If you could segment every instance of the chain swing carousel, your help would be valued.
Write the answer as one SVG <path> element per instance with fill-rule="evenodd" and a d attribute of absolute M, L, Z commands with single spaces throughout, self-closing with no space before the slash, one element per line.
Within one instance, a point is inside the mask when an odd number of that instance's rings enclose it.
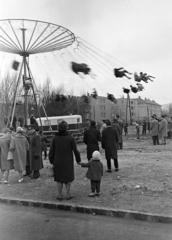
<path fill-rule="evenodd" d="M 19 94 L 19 86 L 21 85 L 21 81 L 23 80 L 24 100 L 24 124 L 27 125 L 28 123 L 28 94 L 31 90 L 36 104 L 39 117 L 41 125 L 42 126 L 39 109 L 37 103 L 37 97 L 38 93 L 37 88 L 29 64 L 29 56 L 35 54 L 55 51 L 66 47 L 72 44 L 75 39 L 74 34 L 67 29 L 61 26 L 49 23 L 38 21 L 29 20 L 21 19 L 8 19 L 6 20 L 0 20 L 0 51 L 8 53 L 20 55 L 22 59 L 20 65 L 18 61 L 14 61 L 12 67 L 14 70 L 18 72 L 16 81 L 16 85 L 11 109 L 8 118 L 8 125 L 10 121 L 10 126 L 12 126 L 16 105 L 17 101 L 17 97 Z M 46 110 L 43 108 L 44 112 Z"/>
<path fill-rule="evenodd" d="M 36 59 L 35 64 L 37 72 L 42 64 L 44 71 L 48 66 L 53 71 L 52 66 L 55 61 L 56 65 L 55 70 L 59 68 L 65 74 L 73 74 L 72 79 L 72 84 L 75 85 L 75 77 L 76 79 L 76 86 L 79 82 L 87 92 L 94 90 L 90 96 L 96 100 L 98 95 L 98 90 L 102 95 L 106 95 L 108 100 L 110 100 L 114 105 L 117 102 L 114 96 L 122 94 L 124 88 L 128 89 L 128 84 L 131 88 L 131 91 L 135 93 L 142 90 L 139 90 L 139 86 L 137 87 L 137 91 L 134 92 L 133 88 L 131 84 L 143 80 L 141 75 L 136 74 L 137 70 L 132 68 L 125 64 L 120 62 L 104 52 L 90 44 L 83 39 L 77 36 L 69 30 L 59 25 L 35 20 L 21 19 L 9 19 L 5 20 L 0 20 L 0 51 L 3 52 L 21 56 L 21 64 L 17 61 L 13 61 L 13 68 L 17 73 L 16 86 L 14 94 L 12 107 L 8 119 L 12 127 L 13 119 L 18 96 L 21 96 L 20 89 L 23 81 L 22 89 L 23 93 L 22 97 L 24 101 L 24 124 L 28 125 L 28 104 L 29 94 L 33 96 L 37 109 L 41 125 L 42 126 L 39 109 L 38 104 L 38 99 L 41 94 L 38 90 L 31 69 L 32 62 Z M 39 102 L 39 106 L 43 106 L 43 111 L 48 121 L 48 118 L 43 104 Z M 46 61 L 46 65 L 43 66 L 41 56 L 43 56 Z M 108 86 L 112 86 L 109 91 L 113 90 L 113 94 L 109 92 Z M 49 68 L 47 72 L 51 72 Z M 145 74 L 143 78 L 147 78 Z"/>

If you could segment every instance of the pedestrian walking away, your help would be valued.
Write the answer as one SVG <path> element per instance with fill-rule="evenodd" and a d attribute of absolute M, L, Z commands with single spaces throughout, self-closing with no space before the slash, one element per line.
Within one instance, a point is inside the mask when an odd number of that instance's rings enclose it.
<path fill-rule="evenodd" d="M 157 121 L 154 115 L 151 117 L 150 125 L 150 129 L 153 142 L 154 145 L 159 145 L 159 124 L 158 119 Z"/>
<path fill-rule="evenodd" d="M 136 139 L 140 140 L 140 126 L 138 122 L 136 120 L 135 125 L 136 123 Z"/>
<path fill-rule="evenodd" d="M 43 133 L 41 129 L 39 132 L 39 133 L 41 140 L 41 154 L 44 153 L 44 159 L 48 158 L 47 157 L 47 145 L 45 144 L 49 143 L 48 139 L 47 138 Z"/>
<path fill-rule="evenodd" d="M 87 146 L 87 156 L 88 162 L 92 157 L 92 153 L 96 150 L 100 151 L 99 150 L 99 143 L 101 140 L 101 138 L 100 131 L 96 129 L 96 125 L 95 121 L 91 121 L 90 124 L 89 130 L 88 128 L 84 133 L 84 140 L 83 140 L 84 142 Z"/>
<path fill-rule="evenodd" d="M 105 149 L 105 155 L 107 162 L 107 172 L 111 172 L 111 157 L 114 161 L 115 170 L 117 171 L 119 170 L 118 161 L 118 156 L 117 152 L 118 148 L 118 134 L 116 129 L 112 128 L 110 120 L 106 120 L 106 125 L 107 125 L 106 129 L 102 132 L 102 148 Z"/>
<path fill-rule="evenodd" d="M 123 149 L 123 130 L 124 124 L 122 120 L 119 115 L 116 115 L 116 119 L 121 129 L 120 134 L 118 136 L 118 140 L 119 148 L 122 149 Z"/>
<path fill-rule="evenodd" d="M 166 120 L 164 115 L 162 115 L 160 119 L 159 126 L 159 132 L 161 140 L 161 144 L 164 145 L 166 144 L 167 134 L 168 128 L 168 124 L 167 120 Z"/>
<path fill-rule="evenodd" d="M 88 170 L 86 176 L 91 182 L 91 190 L 92 192 L 87 196 L 92 197 L 98 196 L 100 195 L 100 191 L 101 179 L 103 175 L 103 165 L 101 161 L 100 160 L 100 152 L 98 151 L 94 151 L 92 155 L 92 156 L 91 160 L 87 163 L 78 163 L 83 167 L 88 167 Z"/>

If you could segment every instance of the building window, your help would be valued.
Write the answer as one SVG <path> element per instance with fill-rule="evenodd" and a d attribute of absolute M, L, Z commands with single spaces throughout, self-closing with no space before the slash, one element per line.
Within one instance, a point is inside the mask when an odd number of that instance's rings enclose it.
<path fill-rule="evenodd" d="M 130 101 L 131 104 L 133 104 L 133 101 Z"/>

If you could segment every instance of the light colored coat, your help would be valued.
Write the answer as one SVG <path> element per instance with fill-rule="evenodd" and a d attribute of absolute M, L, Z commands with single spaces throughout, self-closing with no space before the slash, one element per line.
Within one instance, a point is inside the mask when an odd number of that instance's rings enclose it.
<path fill-rule="evenodd" d="M 167 137 L 168 125 L 168 123 L 166 119 L 164 117 L 159 123 L 159 129 L 160 137 Z"/>
<path fill-rule="evenodd" d="M 26 160 L 27 152 L 29 148 L 29 144 L 25 136 L 24 137 L 21 133 L 17 133 L 12 139 L 10 145 L 10 150 L 14 151 L 13 152 L 13 156 L 14 168 L 16 171 L 25 171 L 26 165 Z"/>
<path fill-rule="evenodd" d="M 1 171 L 9 170 L 14 169 L 13 162 L 13 160 L 7 160 L 7 157 L 10 145 L 11 140 L 11 136 L 6 134 L 1 137 L 0 138 L 0 165 Z"/>
<path fill-rule="evenodd" d="M 158 120 L 154 119 L 152 119 L 150 123 L 150 126 L 151 136 L 158 136 L 159 134 L 159 124 Z"/>

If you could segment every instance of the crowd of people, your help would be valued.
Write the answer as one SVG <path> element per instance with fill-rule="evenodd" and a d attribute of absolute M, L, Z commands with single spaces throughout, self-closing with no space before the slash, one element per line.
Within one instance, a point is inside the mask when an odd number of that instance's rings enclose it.
<path fill-rule="evenodd" d="M 103 165 L 101 161 L 100 146 L 104 149 L 107 166 L 107 173 L 111 173 L 112 169 L 111 160 L 113 160 L 114 168 L 117 173 L 119 171 L 118 154 L 118 150 L 123 149 L 123 132 L 128 135 L 128 124 L 124 123 L 117 114 L 112 122 L 107 119 L 101 123 L 97 123 L 94 121 L 90 121 L 90 126 L 85 129 L 83 139 L 86 146 L 87 158 L 88 162 L 83 163 L 74 138 L 68 131 L 68 125 L 65 121 L 61 121 L 58 125 L 58 131 L 52 139 L 49 152 L 49 160 L 53 167 L 54 182 L 57 182 L 57 192 L 58 190 L 57 200 L 63 200 L 62 190 L 64 184 L 66 189 L 66 199 L 69 200 L 73 198 L 70 190 L 71 188 L 71 183 L 75 180 L 74 171 L 74 156 L 79 166 L 89 168 L 86 175 L 89 180 L 90 178 L 91 190 L 89 197 L 100 196 L 101 179 L 103 174 Z M 10 170 L 15 169 L 18 173 L 18 182 L 23 183 L 23 176 L 30 176 L 32 180 L 40 177 L 40 171 L 43 167 L 43 154 L 46 160 L 47 157 L 47 146 L 48 140 L 32 119 L 32 124 L 27 128 L 17 127 L 16 132 L 13 131 L 13 128 L 6 128 L 3 134 L 0 138 L 0 165 L 1 171 L 0 180 L 1 184 L 4 176 L 4 183 L 9 183 L 9 176 Z M 150 130 L 154 145 L 159 144 L 159 136 L 161 139 L 161 144 L 166 144 L 166 139 L 167 137 L 171 138 L 172 122 L 170 117 L 163 115 L 158 120 L 155 114 L 151 117 L 150 126 Z M 142 124 L 142 135 L 146 134 L 146 123 L 145 120 Z M 140 125 L 136 122 L 137 135 L 140 137 Z M 26 175 L 22 175 L 24 171 Z"/>
<path fill-rule="evenodd" d="M 46 144 L 48 141 L 46 137 L 42 133 L 42 131 L 39 131 L 37 124 L 32 124 L 28 127 L 23 127 L 17 126 L 16 130 L 12 127 L 6 128 L 3 133 L 0 137 L 0 167 L 1 171 L 0 178 L 0 183 L 4 182 L 5 184 L 9 184 L 9 176 L 10 170 L 14 169 L 14 170 L 18 172 L 19 177 L 18 179 L 18 183 L 23 183 L 23 176 L 28 176 L 32 179 L 36 179 L 40 177 L 40 171 L 43 167 L 42 154 L 43 152 L 46 159 L 47 155 L 47 149 Z"/>
<path fill-rule="evenodd" d="M 74 137 L 69 134 L 68 129 L 67 123 L 64 121 L 60 122 L 58 126 L 58 131 L 53 138 L 50 146 L 49 155 L 49 159 L 54 168 L 54 179 L 57 183 L 58 194 L 56 198 L 59 200 L 63 200 L 63 196 L 62 192 L 63 188 L 63 185 L 65 185 L 66 191 L 66 199 L 68 200 L 74 197 L 70 192 L 71 184 L 74 179 L 74 161 L 73 156 L 75 156 L 76 162 L 83 167 L 89 168 L 86 175 L 89 180 L 90 178 L 91 188 L 91 192 L 88 197 L 100 196 L 100 192 L 101 178 L 103 174 L 103 165 L 101 159 L 99 145 L 105 150 L 105 156 L 107 163 L 107 172 L 112 173 L 111 160 L 113 158 L 115 171 L 119 171 L 118 155 L 117 151 L 123 147 L 123 140 L 122 136 L 123 128 L 123 123 L 118 114 L 112 124 L 110 120 L 105 120 L 102 124 L 98 124 L 94 121 L 90 121 L 90 127 L 85 129 L 84 134 L 83 140 L 86 145 L 87 157 L 88 162 L 86 163 L 81 162 L 81 157 L 76 145 Z"/>
<path fill-rule="evenodd" d="M 166 144 L 166 140 L 169 139 L 171 139 L 172 133 L 172 117 L 170 117 L 167 115 L 161 115 L 161 117 L 157 118 L 156 114 L 152 114 L 150 122 L 146 122 L 145 119 L 142 124 L 142 135 L 146 135 L 147 129 L 150 134 L 151 134 L 154 146 L 155 145 L 160 145 L 158 144 L 164 145 Z M 139 139 L 141 134 L 140 135 L 141 128 L 140 124 L 136 121 L 135 123 L 136 129 L 136 138 Z"/>

